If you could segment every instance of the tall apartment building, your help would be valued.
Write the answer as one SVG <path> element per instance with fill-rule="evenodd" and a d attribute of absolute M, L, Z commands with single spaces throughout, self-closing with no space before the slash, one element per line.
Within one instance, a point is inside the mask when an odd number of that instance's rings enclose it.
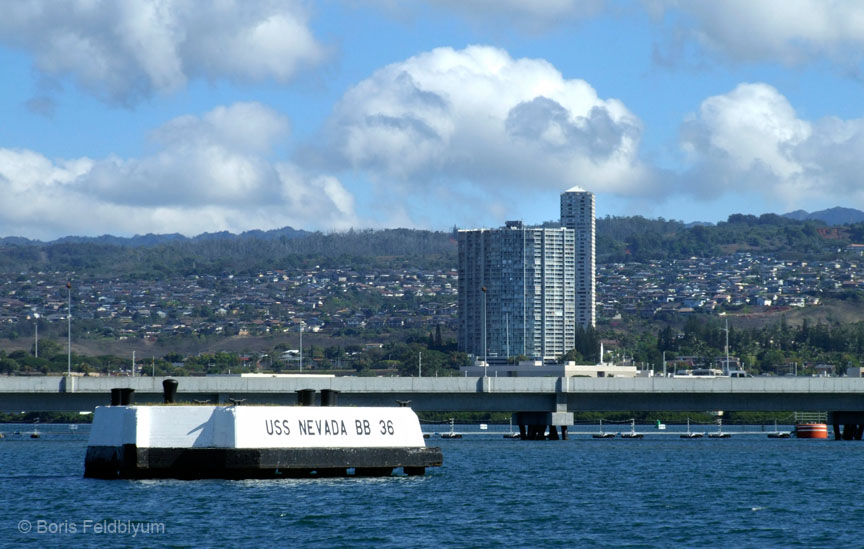
<path fill-rule="evenodd" d="M 510 222 L 502 229 L 463 230 L 458 232 L 459 254 L 459 348 L 480 358 L 500 359 L 520 355 L 536 358 L 554 358 L 573 348 L 575 335 L 576 273 L 574 231 L 567 229 L 526 228 L 519 222 Z"/>
<path fill-rule="evenodd" d="M 576 263 L 577 267 L 576 282 L 576 322 L 583 327 L 594 326 L 596 321 L 595 312 L 596 295 L 595 290 L 596 283 L 595 272 L 595 205 L 594 194 L 578 187 L 574 187 L 561 194 L 560 203 L 562 227 L 574 230 L 576 234 Z"/>
<path fill-rule="evenodd" d="M 572 189 L 562 195 L 562 228 L 528 228 L 518 221 L 507 222 L 504 228 L 494 229 L 460 230 L 458 234 L 459 314 L 458 348 L 481 359 L 487 357 L 490 362 L 521 355 L 536 359 L 554 359 L 574 348 L 576 326 L 594 324 L 594 207 L 593 194 Z"/>

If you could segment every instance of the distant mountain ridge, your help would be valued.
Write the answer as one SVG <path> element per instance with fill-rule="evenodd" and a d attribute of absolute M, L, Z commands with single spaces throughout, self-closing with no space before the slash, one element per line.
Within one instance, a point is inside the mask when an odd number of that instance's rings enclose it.
<path fill-rule="evenodd" d="M 179 242 L 197 242 L 226 239 L 242 239 L 251 238 L 265 240 L 284 238 L 292 239 L 306 237 L 313 233 L 288 227 L 265 231 L 259 230 L 245 231 L 239 234 L 222 231 L 214 233 L 203 233 L 193 237 L 187 237 L 179 233 L 135 235 L 131 237 L 119 237 L 111 235 L 104 235 L 95 237 L 73 236 L 62 237 L 51 241 L 43 241 L 15 236 L 0 238 L 0 245 L 37 246 L 45 246 L 55 244 L 71 243 L 80 244 L 85 243 L 114 245 L 128 247 L 148 247 L 166 243 Z"/>
<path fill-rule="evenodd" d="M 844 225 L 864 222 L 864 212 L 853 208 L 837 207 L 814 212 L 808 212 L 804 210 L 798 210 L 784 214 L 781 216 L 799 221 L 816 220 L 821 221 L 830 226 Z"/>
<path fill-rule="evenodd" d="M 237 234 L 226 231 L 220 231 L 212 233 L 203 233 L 189 238 L 179 233 L 135 235 L 131 237 L 120 237 L 107 234 L 95 237 L 79 236 L 67 236 L 48 241 L 44 241 L 18 236 L 0 237 L 0 246 L 45 246 L 57 244 L 102 244 L 134 248 L 155 246 L 171 243 L 193 243 L 218 240 L 243 240 L 247 239 L 272 240 L 283 238 L 291 239 L 304 238 L 317 233 L 287 226 L 282 228 L 267 230 L 250 230 Z M 830 226 L 846 225 L 864 222 L 864 212 L 853 208 L 835 207 L 813 212 L 798 210 L 783 214 L 780 217 L 798 221 L 820 221 Z M 696 221 L 689 223 L 678 222 L 681 228 L 689 229 L 700 226 L 710 227 L 716 224 Z M 548 221 L 541 226 L 558 226 L 558 221 Z"/>
<path fill-rule="evenodd" d="M 364 229 L 325 233 L 285 228 L 266 231 L 254 230 L 236 234 L 225 232 L 205 233 L 191 238 L 176 234 L 147 234 L 124 238 L 106 235 L 98 237 L 66 237 L 47 242 L 17 237 L 0 238 L 0 273 L 35 271 L 66 271 L 97 276 L 128 276 L 143 280 L 194 274 L 254 273 L 273 269 L 302 268 L 318 265 L 359 268 L 371 265 L 417 269 L 454 269 L 457 263 L 457 240 L 455 231 L 433 231 L 417 229 Z M 793 212 L 784 216 L 772 213 L 763 215 L 735 214 L 716 224 L 702 224 L 637 216 L 596 218 L 596 258 L 599 263 L 620 263 L 722 256 L 742 252 L 794 259 L 833 257 L 847 244 L 864 242 L 864 222 L 829 228 L 827 224 L 864 218 L 864 212 L 845 208 L 835 208 L 824 212 Z M 800 221 L 795 217 L 815 217 Z"/>
<path fill-rule="evenodd" d="M 285 228 L 271 230 L 253 230 L 235 234 L 223 231 L 188 237 L 178 234 L 145 234 L 126 238 L 107 235 L 96 237 L 69 236 L 46 242 L 19 237 L 0 238 L 0 273 L 53 270 L 103 276 L 128 276 L 144 279 L 193 274 L 250 273 L 264 270 L 321 265 L 362 267 L 370 265 L 446 269 L 454 269 L 458 259 L 455 231 L 433 231 L 417 229 L 363 229 L 324 233 Z M 599 263 L 624 263 L 728 255 L 739 252 L 773 255 L 777 257 L 800 259 L 835 256 L 838 250 L 849 244 L 864 242 L 864 221 L 864 212 L 847 208 L 833 208 L 822 212 L 792 212 L 783 216 L 771 213 L 762 215 L 734 214 L 715 224 L 686 223 L 677 220 L 649 219 L 640 216 L 596 218 L 596 258 Z M 845 222 L 845 226 L 827 226 Z"/>

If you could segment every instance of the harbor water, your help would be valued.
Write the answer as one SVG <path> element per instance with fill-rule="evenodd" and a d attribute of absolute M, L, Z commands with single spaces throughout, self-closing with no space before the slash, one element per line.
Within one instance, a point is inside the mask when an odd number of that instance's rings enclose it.
<path fill-rule="evenodd" d="M 32 427 L 0 425 L 0 488 L 4 511 L 0 520 L 0 547 L 243 547 L 247 546 L 380 547 L 511 547 L 635 546 L 640 547 L 858 547 L 862 546 L 864 443 L 853 441 L 773 439 L 755 432 L 726 439 L 685 440 L 660 432 L 638 425 L 642 440 L 611 439 L 599 440 L 579 434 L 566 441 L 524 441 L 504 439 L 498 431 L 451 440 L 433 437 L 426 443 L 443 447 L 445 465 L 419 477 L 222 481 L 109 481 L 82 478 L 89 426 L 40 425 L 38 439 L 28 437 Z"/>

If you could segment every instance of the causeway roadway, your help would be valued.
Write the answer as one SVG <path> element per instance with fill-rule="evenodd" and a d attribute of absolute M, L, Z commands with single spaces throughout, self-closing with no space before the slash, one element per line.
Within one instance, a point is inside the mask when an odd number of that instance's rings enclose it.
<path fill-rule="evenodd" d="M 244 377 L 234 376 L 174 377 L 179 383 L 177 401 L 229 404 L 232 399 L 245 399 L 246 404 L 296 405 L 298 389 L 338 390 L 339 406 L 396 406 L 398 401 L 409 401 L 415 411 L 575 412 L 580 411 L 837 411 L 864 412 L 864 378 L 836 377 L 667 378 L 659 377 L 620 378 L 550 377 L 497 378 L 493 377 L 324 377 L 306 376 Z M 162 377 L 83 377 L 74 376 L 0 376 L 0 412 L 40 411 L 87 411 L 109 403 L 111 388 L 133 388 L 135 404 L 162 403 Z"/>

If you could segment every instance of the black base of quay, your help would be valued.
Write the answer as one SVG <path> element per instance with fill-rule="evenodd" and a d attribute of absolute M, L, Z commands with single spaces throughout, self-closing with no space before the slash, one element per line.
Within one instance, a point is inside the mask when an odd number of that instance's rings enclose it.
<path fill-rule="evenodd" d="M 440 448 L 306 448 L 284 449 L 265 448 L 261 449 L 199 448 L 138 448 L 131 444 L 117 447 L 99 446 L 87 447 L 84 477 L 108 479 L 136 479 L 159 478 L 194 479 L 214 478 L 225 479 L 323 477 L 361 476 L 388 476 L 400 467 L 407 476 L 424 475 L 427 467 L 442 466 L 443 458 Z"/>

